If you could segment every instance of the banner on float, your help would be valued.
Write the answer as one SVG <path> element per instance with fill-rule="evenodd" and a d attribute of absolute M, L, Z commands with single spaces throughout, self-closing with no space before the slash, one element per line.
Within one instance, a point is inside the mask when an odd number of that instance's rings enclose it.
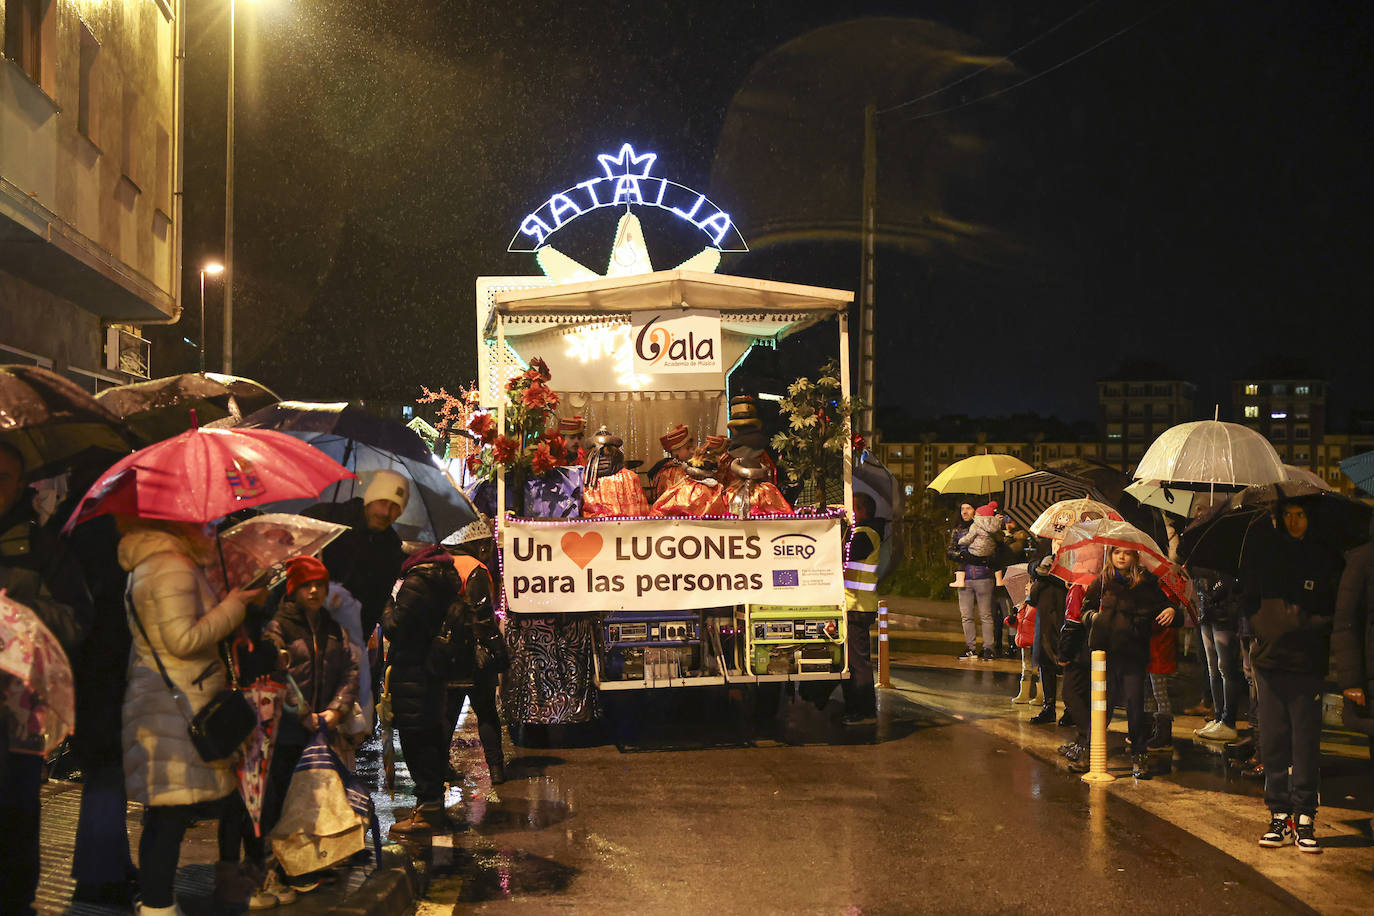
<path fill-rule="evenodd" d="M 507 519 L 501 526 L 502 580 L 507 606 L 514 612 L 557 612 L 682 610 L 743 604 L 799 606 L 838 605 L 844 602 L 840 519 L 779 517 L 720 521 L 680 518 L 621 521 L 554 522 Z"/>
<path fill-rule="evenodd" d="M 647 375 L 660 374 L 722 372 L 721 324 L 719 311 L 693 309 L 664 311 L 638 311 L 632 313 L 631 334 L 634 372 Z"/>

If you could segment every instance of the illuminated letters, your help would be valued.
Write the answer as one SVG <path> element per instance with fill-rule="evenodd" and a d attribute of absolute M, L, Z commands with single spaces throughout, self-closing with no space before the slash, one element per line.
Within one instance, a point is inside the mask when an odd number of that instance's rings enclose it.
<path fill-rule="evenodd" d="M 730 216 L 698 192 L 674 182 L 649 174 L 657 158 L 653 153 L 637 154 L 630 144 L 624 143 L 616 155 L 602 154 L 597 157 L 605 177 L 590 178 L 550 197 L 522 220 L 519 230 L 508 247 L 509 251 L 535 252 L 544 246 L 551 235 L 584 213 L 607 206 L 649 206 L 669 212 L 693 225 L 711 239 L 713 247 L 721 251 L 748 251 L 747 246 Z"/>

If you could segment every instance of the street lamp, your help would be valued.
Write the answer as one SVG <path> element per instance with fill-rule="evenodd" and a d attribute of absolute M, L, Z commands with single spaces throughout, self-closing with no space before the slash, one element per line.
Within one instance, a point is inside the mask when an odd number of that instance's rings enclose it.
<path fill-rule="evenodd" d="M 214 276 L 221 274 L 225 269 L 224 265 L 217 262 L 208 262 L 200 271 L 200 305 L 199 370 L 202 375 L 206 370 L 206 332 L 205 321 L 206 317 L 205 306 L 205 278 L 207 274 Z"/>

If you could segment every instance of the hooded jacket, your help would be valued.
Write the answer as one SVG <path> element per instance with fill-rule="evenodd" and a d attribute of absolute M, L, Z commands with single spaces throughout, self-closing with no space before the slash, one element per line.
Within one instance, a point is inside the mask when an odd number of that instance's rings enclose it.
<path fill-rule="evenodd" d="M 441 693 L 446 684 L 430 673 L 431 651 L 450 606 L 461 597 L 473 608 L 478 640 L 499 632 L 491 603 L 492 588 L 489 573 L 479 564 L 464 584 L 455 566 L 453 557 L 443 547 L 427 546 L 409 557 L 403 565 L 401 586 L 384 614 L 383 627 L 390 644 L 386 663 L 391 667 L 390 685 L 394 720 L 398 728 L 417 729 L 440 725 L 436 718 L 441 708 Z"/>
<path fill-rule="evenodd" d="M 360 650 L 325 609 L 321 609 L 313 626 L 305 609 L 291 600 L 285 600 L 279 606 L 276 614 L 264 629 L 264 638 L 286 651 L 290 659 L 289 673 L 303 694 L 309 709 L 301 711 L 319 713 L 333 708 L 343 719 L 348 716 L 359 693 Z"/>
<path fill-rule="evenodd" d="M 245 616 L 245 604 L 231 597 L 216 604 L 206 578 L 183 540 L 165 531 L 141 530 L 122 537 L 118 549 L 119 564 L 130 573 L 130 596 L 148 640 L 129 619 L 133 642 L 128 683 L 122 708 L 125 783 L 129 800 L 149 805 L 181 805 L 221 798 L 233 791 L 237 783 L 229 760 L 206 764 L 196 751 L 187 732 L 189 719 L 227 684 L 226 670 L 217 652 L 217 643 L 232 633 Z M 153 656 L 154 649 L 184 700 L 178 703 L 162 679 Z"/>
<path fill-rule="evenodd" d="M 1251 650 L 1251 663 L 1256 668 L 1326 676 L 1329 669 L 1330 644 L 1337 584 L 1341 574 L 1341 557 L 1309 534 L 1300 539 L 1291 537 L 1279 520 L 1275 528 L 1267 530 L 1258 549 L 1248 555 L 1241 577 L 1243 591 L 1241 613 L 1247 618 L 1257 640 Z"/>
<path fill-rule="evenodd" d="M 1374 607 L 1374 519 L 1371 519 L 1371 542 L 1350 552 L 1340 581 L 1336 598 L 1332 644 L 1338 682 L 1342 689 L 1360 688 L 1364 690 L 1367 699 L 1362 716 L 1374 719 Z"/>

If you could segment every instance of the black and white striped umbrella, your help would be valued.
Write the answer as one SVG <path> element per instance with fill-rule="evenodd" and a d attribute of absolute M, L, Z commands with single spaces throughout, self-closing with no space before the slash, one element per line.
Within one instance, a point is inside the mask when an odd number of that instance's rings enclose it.
<path fill-rule="evenodd" d="M 1103 502 L 1108 502 L 1100 491 L 1089 482 L 1077 477 L 1051 471 L 1038 470 L 1006 481 L 1003 487 L 1004 511 L 1022 527 L 1028 530 L 1040 515 L 1054 503 L 1069 499 L 1088 498 Z"/>

